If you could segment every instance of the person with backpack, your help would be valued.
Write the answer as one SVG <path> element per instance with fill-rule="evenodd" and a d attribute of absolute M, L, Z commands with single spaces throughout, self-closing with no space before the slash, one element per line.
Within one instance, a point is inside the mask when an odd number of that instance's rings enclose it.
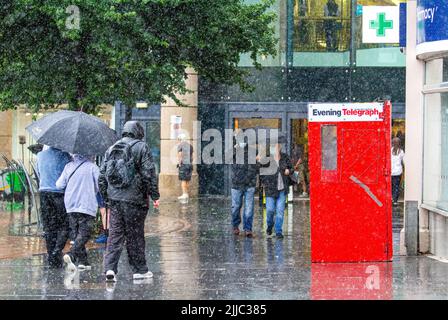
<path fill-rule="evenodd" d="M 90 238 L 92 233 L 98 208 L 98 204 L 96 196 L 99 190 L 98 184 L 99 172 L 99 168 L 90 158 L 80 155 L 73 155 L 73 161 L 66 165 L 60 177 L 56 182 L 56 186 L 61 189 L 65 189 L 65 198 L 64 196 L 65 207 L 69 217 L 69 222 L 72 230 L 76 232 L 73 246 L 68 253 L 64 255 L 63 259 L 69 269 L 75 269 L 76 267 L 80 270 L 90 269 L 90 264 L 88 260 L 87 253 L 85 246 Z"/>
<path fill-rule="evenodd" d="M 109 233 L 104 261 L 107 282 L 117 282 L 117 277 L 119 260 L 125 242 L 129 260 L 133 273 L 133 280 L 139 280 L 153 277 L 146 264 L 144 226 L 149 206 L 149 196 L 153 201 L 154 207 L 158 208 L 160 195 L 155 167 L 149 147 L 142 139 L 144 138 L 144 129 L 138 121 L 128 121 L 123 128 L 122 138 L 107 150 L 100 170 L 99 185 L 101 194 L 111 210 L 110 218 Z"/>
<path fill-rule="evenodd" d="M 65 165 L 71 161 L 71 157 L 68 153 L 52 147 L 45 146 L 42 151 L 37 154 L 37 161 L 36 170 L 39 177 L 40 206 L 41 216 L 48 257 L 48 263 L 51 268 L 61 268 L 63 265 L 63 256 L 62 252 L 69 236 L 69 224 L 67 215 L 64 204 L 64 190 L 57 188 L 56 183 L 64 169 Z"/>

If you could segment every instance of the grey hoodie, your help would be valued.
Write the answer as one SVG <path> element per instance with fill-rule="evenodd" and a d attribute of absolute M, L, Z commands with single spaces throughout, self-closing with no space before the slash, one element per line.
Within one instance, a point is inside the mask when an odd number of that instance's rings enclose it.
<path fill-rule="evenodd" d="M 90 159 L 80 155 L 74 155 L 73 160 L 66 165 L 59 179 L 57 180 L 56 185 L 59 189 L 65 189 L 65 193 L 64 200 L 67 213 L 84 213 L 95 217 L 98 209 L 97 194 L 99 191 L 98 185 L 99 169 Z M 76 170 L 76 171 L 68 181 L 70 175 Z"/>

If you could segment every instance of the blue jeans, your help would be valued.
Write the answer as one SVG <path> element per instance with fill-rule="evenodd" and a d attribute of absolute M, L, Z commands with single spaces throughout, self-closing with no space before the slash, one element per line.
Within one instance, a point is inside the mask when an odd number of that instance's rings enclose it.
<path fill-rule="evenodd" d="M 243 225 L 244 231 L 252 231 L 253 220 L 254 210 L 254 199 L 255 187 L 251 187 L 243 190 L 231 189 L 232 203 L 232 224 L 234 228 L 237 228 L 241 222 L 241 214 L 240 214 L 243 203 L 243 196 L 244 198 L 244 204 Z"/>
<path fill-rule="evenodd" d="M 274 213 L 275 215 L 275 234 L 282 234 L 282 228 L 283 224 L 285 207 L 286 199 L 286 191 L 280 192 L 278 197 L 266 197 L 267 222 L 268 229 L 272 229 L 274 226 Z"/>

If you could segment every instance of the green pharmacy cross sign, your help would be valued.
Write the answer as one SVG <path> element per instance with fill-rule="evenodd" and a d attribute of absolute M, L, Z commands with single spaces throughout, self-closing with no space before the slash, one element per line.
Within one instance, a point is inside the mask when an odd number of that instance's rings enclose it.
<path fill-rule="evenodd" d="M 386 35 L 386 30 L 389 29 L 393 29 L 393 20 L 386 20 L 386 13 L 382 12 L 383 13 L 378 13 L 377 18 L 377 20 L 370 20 L 370 29 L 376 29 L 376 33 L 378 37 L 385 37 Z"/>

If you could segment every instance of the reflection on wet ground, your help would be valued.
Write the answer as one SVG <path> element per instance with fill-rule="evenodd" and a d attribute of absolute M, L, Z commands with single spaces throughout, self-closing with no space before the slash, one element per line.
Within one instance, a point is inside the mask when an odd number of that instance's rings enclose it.
<path fill-rule="evenodd" d="M 39 238 L 16 236 L 11 231 L 11 213 L 0 212 L 0 255 L 6 242 L 13 246 L 20 247 L 24 238 L 39 242 L 36 248 L 14 258 L 0 259 L 0 299 L 393 299 L 435 298 L 445 300 L 448 296 L 448 265 L 425 257 L 408 257 L 394 256 L 394 263 L 338 264 L 310 264 L 309 202 L 305 201 L 296 201 L 288 206 L 284 228 L 286 237 L 282 240 L 268 239 L 264 236 L 265 222 L 265 212 L 256 211 L 254 222 L 255 239 L 231 235 L 230 218 L 230 204 L 227 199 L 213 198 L 204 198 L 185 204 L 174 202 L 162 204 L 160 210 L 152 211 L 146 222 L 147 242 L 147 257 L 150 269 L 154 274 L 154 279 L 142 282 L 133 282 L 125 251 L 119 266 L 118 284 L 108 285 L 103 281 L 102 258 L 104 246 L 89 249 L 89 257 L 93 266 L 92 270 L 73 273 L 48 269 L 45 262 L 44 248 Z M 402 227 L 402 209 L 396 208 L 394 212 L 394 250 L 398 253 L 399 233 Z"/>

